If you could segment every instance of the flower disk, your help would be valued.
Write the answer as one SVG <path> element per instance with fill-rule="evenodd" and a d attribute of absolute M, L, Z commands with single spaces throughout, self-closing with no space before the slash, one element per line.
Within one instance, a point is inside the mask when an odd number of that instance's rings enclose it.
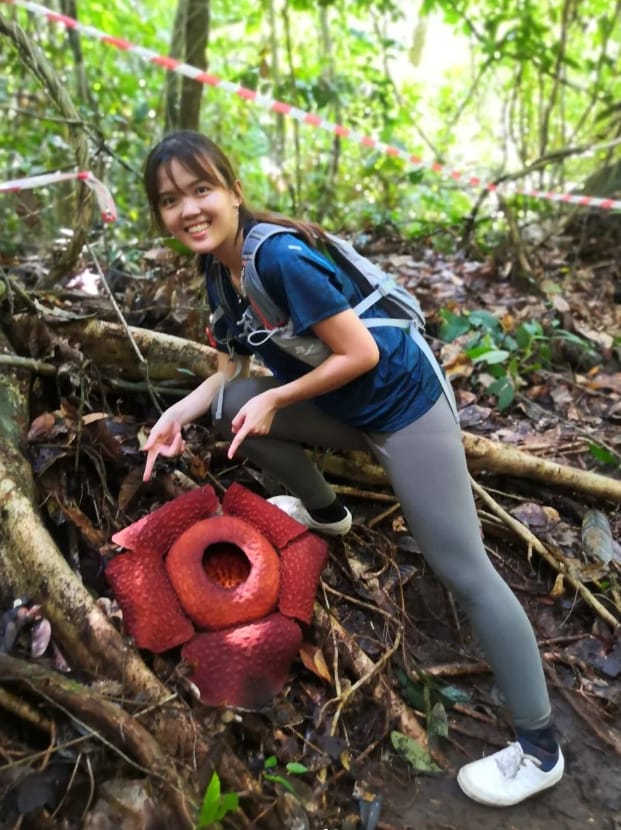
<path fill-rule="evenodd" d="M 262 533 L 242 519 L 230 516 L 217 516 L 197 522 L 176 539 L 166 559 L 166 567 L 172 584 L 182 606 L 190 618 L 201 628 L 216 629 L 228 627 L 260 618 L 276 609 L 280 590 L 280 560 L 275 550 Z M 209 563 L 210 549 L 215 548 L 217 555 L 221 556 L 223 543 L 235 549 L 235 558 L 245 557 L 248 563 L 248 574 L 246 579 L 229 588 L 213 577 Z"/>

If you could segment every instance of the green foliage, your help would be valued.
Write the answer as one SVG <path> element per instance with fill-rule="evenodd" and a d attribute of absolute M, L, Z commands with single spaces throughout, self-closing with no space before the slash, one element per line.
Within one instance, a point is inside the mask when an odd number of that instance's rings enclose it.
<path fill-rule="evenodd" d="M 276 756 L 270 756 L 264 760 L 264 769 L 263 776 L 264 780 L 276 783 L 295 796 L 297 791 L 289 777 L 293 775 L 300 775 L 305 774 L 309 769 L 302 764 L 297 762 L 288 762 L 285 766 L 285 772 L 269 772 L 269 770 L 275 770 L 278 765 L 278 761 Z"/>
<path fill-rule="evenodd" d="M 621 467 L 621 460 L 619 456 L 607 449 L 596 444 L 591 443 L 589 446 L 589 452 L 597 462 L 604 466 L 613 466 L 618 468 Z"/>
<path fill-rule="evenodd" d="M 538 320 L 523 321 L 515 330 L 505 330 L 502 319 L 484 310 L 478 310 L 457 314 L 444 308 L 440 313 L 441 321 L 440 338 L 447 343 L 462 338 L 464 354 L 474 363 L 474 379 L 483 385 L 488 393 L 495 397 L 500 411 L 506 409 L 514 400 L 517 390 L 525 384 L 524 377 L 541 369 L 550 369 L 553 365 L 554 343 L 562 340 L 575 346 L 587 353 L 593 354 L 593 348 L 588 340 L 560 328 L 558 320 L 552 319 L 545 326 Z"/>
<path fill-rule="evenodd" d="M 196 830 L 206 830 L 206 828 L 214 828 L 219 826 L 218 823 L 228 814 L 238 809 L 239 803 L 239 796 L 235 793 L 221 794 L 221 783 L 218 774 L 214 771 L 205 792 L 199 813 Z"/>
<path fill-rule="evenodd" d="M 621 77 L 617 71 L 619 26 L 614 7 L 603 0 L 589 0 L 569 8 L 562 0 L 472 4 L 464 0 L 425 0 L 419 12 L 390 0 L 327 0 L 321 3 L 290 0 L 271 12 L 269 3 L 211 1 L 208 58 L 210 73 L 401 148 L 424 161 L 423 168 L 255 105 L 221 87 L 203 87 L 201 128 L 224 146 L 236 164 L 250 203 L 321 220 L 328 228 L 343 231 L 389 224 L 410 235 L 422 235 L 437 227 L 460 227 L 472 209 L 476 193 L 448 173 L 461 168 L 486 182 L 550 154 L 555 163 L 535 165 L 524 183 L 546 189 L 562 188 L 592 173 L 594 165 L 611 162 L 605 143 L 618 134 Z M 10 11 L 55 70 L 82 118 L 82 127 L 67 123 L 44 86 L 33 77 L 10 40 L 4 37 L 0 51 L 0 163 L 7 179 L 75 166 L 71 138 L 73 129 L 86 130 L 92 151 L 91 168 L 110 185 L 121 218 L 108 232 L 129 245 L 151 235 L 140 179 L 145 153 L 162 135 L 166 85 L 171 76 L 155 64 L 15 7 Z M 175 5 L 144 0 L 128 5 L 116 0 L 93 0 L 79 9 L 79 22 L 164 55 L 168 53 Z M 74 222 L 75 186 L 63 185 L 40 191 L 36 233 L 22 219 L 11 196 L 0 195 L 1 248 L 4 253 L 51 243 Z M 410 64 L 411 38 L 428 22 L 422 67 Z M 499 224 L 489 199 L 489 216 L 478 215 L 487 241 L 494 245 Z M 514 211 L 545 212 L 545 203 L 510 199 Z M 592 153 L 564 153 L 568 145 L 603 146 Z M 444 172 L 434 173 L 428 167 L 435 159 L 448 166 Z M 436 34 L 440 15 L 444 27 Z"/>
<path fill-rule="evenodd" d="M 400 732 L 393 730 L 390 734 L 392 744 L 396 751 L 417 771 L 426 773 L 441 772 L 441 768 L 434 762 L 429 752 L 418 742 L 414 739 Z"/>

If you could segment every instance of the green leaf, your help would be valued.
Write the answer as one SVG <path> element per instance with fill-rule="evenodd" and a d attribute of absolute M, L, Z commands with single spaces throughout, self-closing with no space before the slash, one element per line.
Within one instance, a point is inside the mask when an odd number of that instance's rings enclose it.
<path fill-rule="evenodd" d="M 500 332 L 501 326 L 499 319 L 491 313 L 484 310 L 475 310 L 470 313 L 469 318 L 472 326 L 475 326 L 487 332 Z"/>
<path fill-rule="evenodd" d="M 440 312 L 442 320 L 440 330 L 440 339 L 446 342 L 451 342 L 459 336 L 468 332 L 471 327 L 468 316 L 458 315 L 448 310 L 444 309 Z"/>
<path fill-rule="evenodd" d="M 225 817 L 228 813 L 233 812 L 239 808 L 239 795 L 236 793 L 228 793 L 223 795 L 220 802 L 220 807 L 217 818 L 219 820 Z"/>
<path fill-rule="evenodd" d="M 264 773 L 264 779 L 271 782 L 280 784 L 281 786 L 293 795 L 298 795 L 294 787 L 291 782 L 287 780 L 287 778 L 282 775 L 276 774 L 270 774 Z"/>
<path fill-rule="evenodd" d="M 265 759 L 263 766 L 264 766 L 264 769 L 268 769 L 276 767 L 278 762 L 276 757 L 277 756 L 273 755 Z"/>
<path fill-rule="evenodd" d="M 441 697 L 445 705 L 459 703 L 468 703 L 471 699 L 471 694 L 468 692 L 455 686 L 445 686 L 441 688 Z"/>
<path fill-rule="evenodd" d="M 300 763 L 294 762 L 290 762 L 286 764 L 286 769 L 289 773 L 294 774 L 303 774 L 308 772 L 308 768 L 304 765 Z"/>
<path fill-rule="evenodd" d="M 589 444 L 589 453 L 599 462 L 604 464 L 617 465 L 619 464 L 619 458 L 606 449 L 596 444 Z"/>
<path fill-rule="evenodd" d="M 199 822 L 198 827 L 201 828 L 209 827 L 218 817 L 218 809 L 220 801 L 221 783 L 218 775 L 214 770 L 204 795 L 199 815 Z"/>
<path fill-rule="evenodd" d="M 496 380 L 488 386 L 487 391 L 497 397 L 499 411 L 502 411 L 510 405 L 514 399 L 515 395 L 515 389 L 509 377 L 505 376 Z"/>
<path fill-rule="evenodd" d="M 218 774 L 214 771 L 205 792 L 198 818 L 198 822 L 196 830 L 203 830 L 210 827 L 223 818 L 229 813 L 237 809 L 239 805 L 239 797 L 237 793 L 233 793 L 221 794 L 221 783 Z"/>
<path fill-rule="evenodd" d="M 432 708 L 428 720 L 428 730 L 429 734 L 443 737 L 447 737 L 449 730 L 447 713 L 445 708 L 442 703 L 438 701 Z"/>
<path fill-rule="evenodd" d="M 506 361 L 510 357 L 511 353 L 507 350 L 495 349 L 488 349 L 479 354 L 478 354 L 473 357 L 471 353 L 468 354 L 475 363 L 484 363 L 492 365 L 502 363 Z"/>
<path fill-rule="evenodd" d="M 420 771 L 431 772 L 437 772 L 441 771 L 440 767 L 434 762 L 429 753 L 422 745 L 413 739 L 397 731 L 391 731 L 391 741 L 394 748 L 411 766 Z"/>

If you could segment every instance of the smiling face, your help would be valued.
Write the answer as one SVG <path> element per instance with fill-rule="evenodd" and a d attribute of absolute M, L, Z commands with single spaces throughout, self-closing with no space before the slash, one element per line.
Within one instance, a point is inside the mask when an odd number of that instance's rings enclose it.
<path fill-rule="evenodd" d="M 202 166 L 199 160 L 190 167 L 173 158 L 160 166 L 157 172 L 157 213 L 165 229 L 196 254 L 213 254 L 227 265 L 239 247 L 239 207 L 242 202 L 240 184 L 236 182 L 231 190 L 213 174 L 209 175 L 209 165 Z"/>

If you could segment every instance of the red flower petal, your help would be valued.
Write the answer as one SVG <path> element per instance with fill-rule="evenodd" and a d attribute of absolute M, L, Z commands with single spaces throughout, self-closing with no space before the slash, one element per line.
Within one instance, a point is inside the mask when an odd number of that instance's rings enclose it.
<path fill-rule="evenodd" d="M 206 485 L 183 494 L 168 502 L 112 536 L 112 542 L 130 550 L 141 550 L 163 556 L 181 533 L 196 522 L 217 513 L 220 505 L 212 485 Z"/>
<path fill-rule="evenodd" d="M 277 553 L 267 539 L 254 527 L 242 519 L 230 516 L 218 516 L 195 523 L 176 540 L 166 558 L 166 566 L 170 579 L 183 608 L 197 625 L 210 629 L 223 628 L 260 618 L 276 609 L 280 587 L 280 561 Z M 228 545 L 232 559 L 245 558 L 249 564 L 248 577 L 229 589 L 214 577 L 214 570 L 209 567 L 210 552 L 217 556 L 219 568 L 223 553 Z M 207 566 L 202 565 L 206 556 Z"/>
<path fill-rule="evenodd" d="M 190 621 L 185 615 L 174 592 L 161 557 L 153 554 L 132 553 L 118 555 L 107 566 L 105 575 L 123 612 L 124 625 L 138 647 L 157 653 L 167 650 L 187 641 L 195 632 Z"/>
<path fill-rule="evenodd" d="M 313 533 L 309 532 L 291 542 L 281 552 L 281 585 L 279 609 L 282 614 L 298 619 L 305 623 L 310 623 L 313 615 L 313 607 L 320 575 L 327 561 L 328 555 L 328 544 L 324 539 Z"/>
<path fill-rule="evenodd" d="M 200 690 L 202 702 L 210 706 L 237 706 L 254 709 L 262 707 L 281 691 L 288 678 L 291 664 L 299 649 L 302 641 L 301 630 L 295 622 L 279 614 L 275 613 L 249 624 L 225 630 L 198 634 L 182 648 L 182 658 L 193 666 L 193 673 L 190 678 Z"/>
<path fill-rule="evenodd" d="M 280 549 L 292 540 L 298 537 L 307 530 L 305 526 L 289 516 L 277 506 L 271 504 L 254 492 L 237 483 L 233 483 L 228 488 L 223 499 L 223 509 L 226 514 L 240 517 L 253 525 L 266 536 L 273 545 Z"/>

